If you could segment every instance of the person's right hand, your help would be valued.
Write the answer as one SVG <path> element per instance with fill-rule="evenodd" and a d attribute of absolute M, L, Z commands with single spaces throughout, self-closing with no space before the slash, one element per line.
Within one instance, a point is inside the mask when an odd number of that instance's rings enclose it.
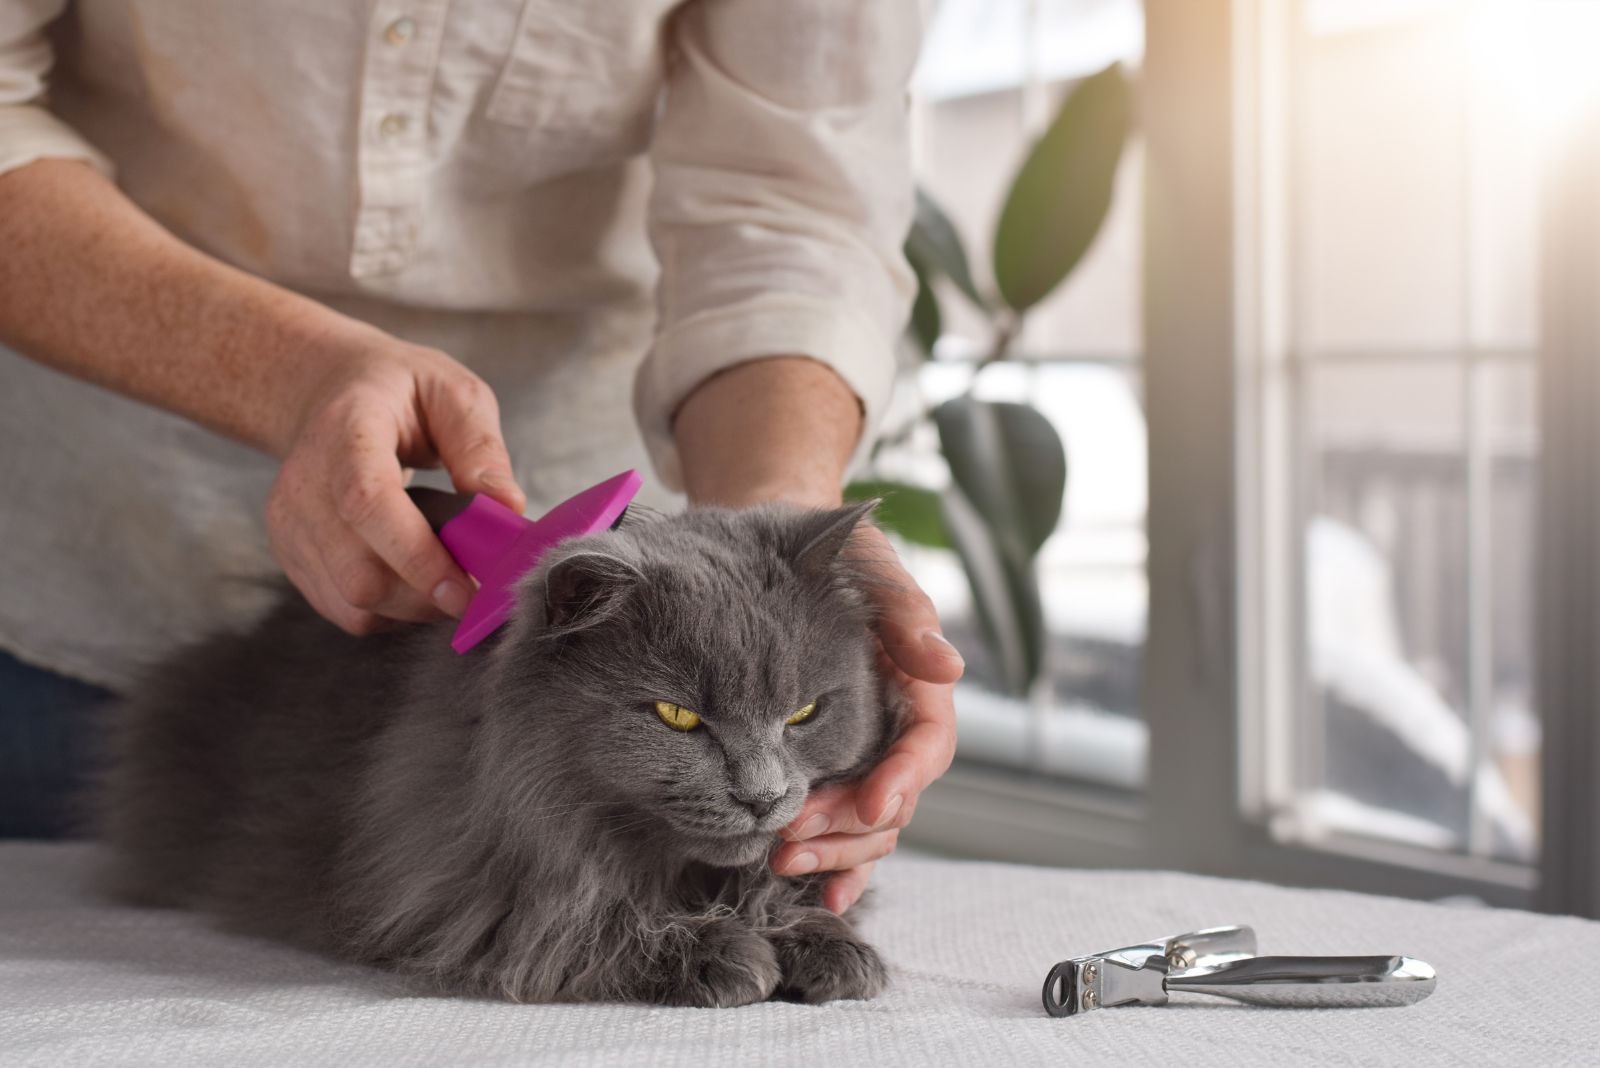
<path fill-rule="evenodd" d="M 405 343 L 374 331 L 356 354 L 343 356 L 299 398 L 284 459 L 266 508 L 271 548 L 289 578 L 319 613 L 351 634 L 368 634 L 390 620 L 419 621 L 462 614 L 474 588 L 404 492 L 407 468 L 445 466 L 458 492 L 483 492 L 520 513 L 526 500 L 515 483 L 500 427 L 497 401 L 484 381 L 442 352 Z"/>

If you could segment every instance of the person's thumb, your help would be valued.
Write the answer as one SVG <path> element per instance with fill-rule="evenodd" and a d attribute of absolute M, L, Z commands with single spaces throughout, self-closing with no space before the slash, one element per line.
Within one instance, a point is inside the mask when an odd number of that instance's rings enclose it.
<path fill-rule="evenodd" d="M 435 450 L 458 492 L 486 494 L 520 514 L 526 506 L 526 497 L 515 481 L 509 456 L 501 431 L 497 401 L 488 386 L 475 376 L 465 374 L 447 383 L 439 383 L 436 388 L 423 395 L 428 431 Z"/>

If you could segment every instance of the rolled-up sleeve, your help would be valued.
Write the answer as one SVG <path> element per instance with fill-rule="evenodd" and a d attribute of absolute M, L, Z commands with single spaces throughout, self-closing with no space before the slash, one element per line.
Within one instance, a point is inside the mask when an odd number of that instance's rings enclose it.
<path fill-rule="evenodd" d="M 42 104 L 53 53 L 43 29 L 63 11 L 65 0 L 0 0 L 0 175 L 42 158 L 83 159 L 109 175 L 112 169 L 109 161 L 77 132 L 50 113 Z"/>
<path fill-rule="evenodd" d="M 680 13 L 672 38 L 671 73 L 652 148 L 655 185 L 650 208 L 650 236 L 661 266 L 656 339 L 635 380 L 635 412 L 660 478 L 675 488 L 683 481 L 670 423 L 678 406 L 706 377 L 745 360 L 784 355 L 808 356 L 834 369 L 856 394 L 866 414 L 859 457 L 868 446 L 894 383 L 894 344 L 903 327 L 915 286 L 900 251 L 913 206 L 906 89 L 921 37 L 918 0 L 697 0 Z"/>

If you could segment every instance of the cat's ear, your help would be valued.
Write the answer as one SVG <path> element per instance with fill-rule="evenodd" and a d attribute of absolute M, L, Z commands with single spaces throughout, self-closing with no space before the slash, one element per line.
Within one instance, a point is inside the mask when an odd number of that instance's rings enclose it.
<path fill-rule="evenodd" d="M 810 513 L 799 524 L 793 543 L 796 547 L 792 557 L 798 569 L 816 572 L 825 571 L 832 565 L 861 521 L 881 503 L 877 498 L 863 501 L 849 502 L 840 508 Z"/>
<path fill-rule="evenodd" d="M 568 633 L 584 629 L 609 617 L 621 604 L 630 590 L 643 580 L 642 574 L 632 565 L 619 557 L 604 552 L 586 551 L 574 553 L 555 562 L 546 573 L 544 591 L 546 632 Z"/>

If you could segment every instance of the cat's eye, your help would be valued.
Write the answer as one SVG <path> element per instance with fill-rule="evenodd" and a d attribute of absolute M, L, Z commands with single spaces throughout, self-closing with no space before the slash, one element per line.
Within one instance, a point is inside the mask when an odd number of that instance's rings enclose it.
<path fill-rule="evenodd" d="M 786 725 L 795 725 L 804 722 L 812 717 L 816 711 L 817 707 L 817 702 L 813 701 L 794 713 L 785 720 Z"/>
<path fill-rule="evenodd" d="M 655 705 L 655 710 L 659 718 L 668 726 L 678 731 L 687 732 L 696 728 L 701 722 L 700 716 L 695 712 L 676 704 L 658 701 Z"/>

